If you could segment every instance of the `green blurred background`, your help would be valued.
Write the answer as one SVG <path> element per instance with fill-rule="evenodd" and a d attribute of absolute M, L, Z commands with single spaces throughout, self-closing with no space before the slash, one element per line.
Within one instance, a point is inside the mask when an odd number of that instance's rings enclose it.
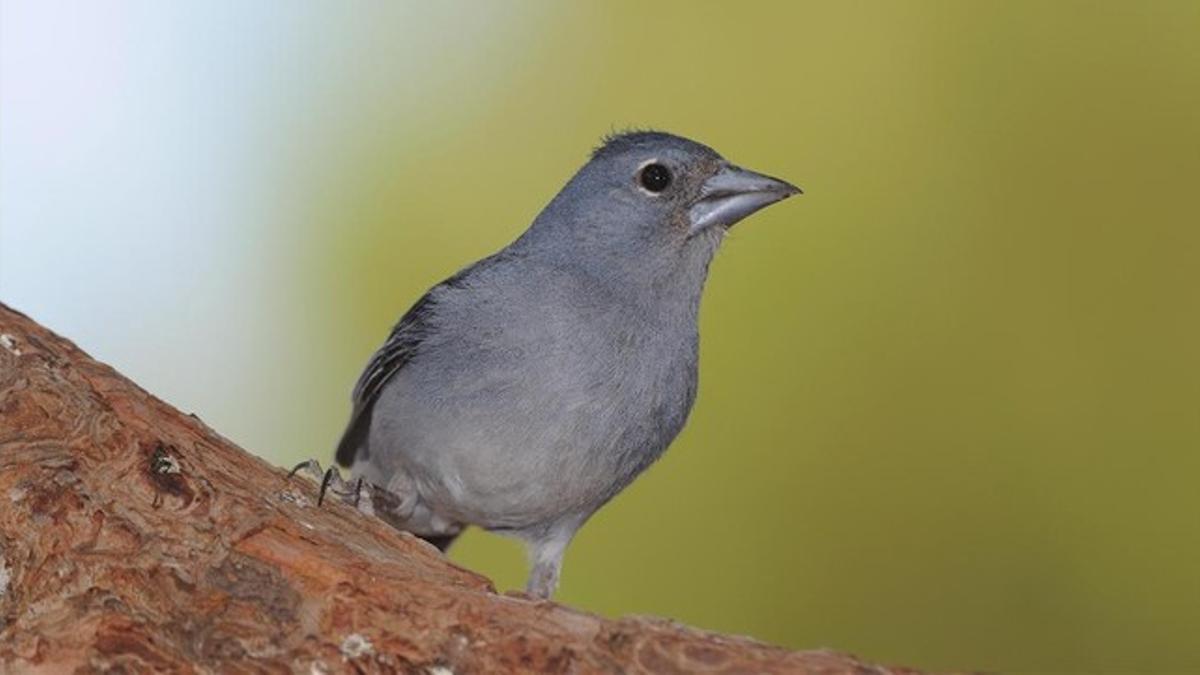
<path fill-rule="evenodd" d="M 326 460 L 347 416 L 349 386 L 399 314 L 430 285 L 515 238 L 608 130 L 649 125 L 703 140 L 737 162 L 802 184 L 806 196 L 769 209 L 736 229 L 715 263 L 702 312 L 702 385 L 691 423 L 662 461 L 591 521 L 568 552 L 560 601 L 601 614 L 651 613 L 800 648 L 827 646 L 889 663 L 996 670 L 1200 670 L 1200 104 L 1200 2 L 360 3 L 62 4 L 3 1 L 0 13 L 0 295 L 271 462 L 286 466 L 312 454 Z M 472 531 L 451 556 L 509 589 L 523 583 L 524 555 L 514 543 Z"/>

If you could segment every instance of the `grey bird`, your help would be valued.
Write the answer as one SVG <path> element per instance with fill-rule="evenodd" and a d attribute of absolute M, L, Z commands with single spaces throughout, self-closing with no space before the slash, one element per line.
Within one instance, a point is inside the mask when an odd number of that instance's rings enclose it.
<path fill-rule="evenodd" d="M 632 132 L 609 137 L 516 241 L 431 288 L 399 321 L 381 348 L 372 356 L 353 391 L 353 411 L 335 458 L 355 476 L 397 496 L 396 513 L 405 529 L 444 549 L 469 524 L 524 540 L 533 562 L 526 592 L 547 599 L 556 588 L 566 546 L 585 521 L 658 458 L 684 426 L 697 393 L 698 308 L 709 265 L 728 229 L 751 213 L 801 191 L 790 183 L 734 166 L 705 145 L 665 132 Z"/>

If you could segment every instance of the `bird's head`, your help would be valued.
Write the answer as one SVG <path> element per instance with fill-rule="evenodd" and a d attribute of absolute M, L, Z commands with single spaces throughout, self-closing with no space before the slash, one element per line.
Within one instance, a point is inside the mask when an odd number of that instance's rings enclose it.
<path fill-rule="evenodd" d="M 566 251 L 578 261 L 586 260 L 602 265 L 675 267 L 671 258 L 704 258 L 704 266 L 727 230 L 749 214 L 802 191 L 787 182 L 735 166 L 707 146 L 685 138 L 661 132 L 641 131 L 609 136 L 538 218 L 528 236 Z"/>

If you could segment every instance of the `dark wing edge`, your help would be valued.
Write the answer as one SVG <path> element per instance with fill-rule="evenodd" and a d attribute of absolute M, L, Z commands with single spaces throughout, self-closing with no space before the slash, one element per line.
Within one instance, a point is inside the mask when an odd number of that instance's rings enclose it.
<path fill-rule="evenodd" d="M 351 466 L 358 457 L 359 451 L 365 448 L 369 430 L 373 406 L 385 384 L 412 359 L 426 333 L 434 303 L 431 290 L 419 299 L 401 318 L 381 348 L 375 352 L 355 385 L 352 395 L 353 407 L 350 420 L 337 447 L 335 458 L 337 463 L 345 467 Z"/>
<path fill-rule="evenodd" d="M 358 452 L 366 447 L 373 405 L 386 383 L 410 361 L 418 350 L 430 327 L 436 303 L 435 293 L 466 288 L 469 277 L 513 255 L 510 249 L 505 249 L 466 267 L 428 291 L 403 315 L 383 345 L 372 357 L 355 386 L 352 394 L 353 408 L 350 421 L 338 445 L 335 457 L 337 463 L 345 467 L 351 466 L 358 457 Z"/>

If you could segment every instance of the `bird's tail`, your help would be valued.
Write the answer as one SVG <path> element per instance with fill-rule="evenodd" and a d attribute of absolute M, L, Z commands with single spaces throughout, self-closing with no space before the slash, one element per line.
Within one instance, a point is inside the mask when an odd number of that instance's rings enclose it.
<path fill-rule="evenodd" d="M 442 552 L 446 552 L 451 545 L 461 534 L 461 532 L 444 535 L 418 535 L 423 539 L 436 547 Z"/>

